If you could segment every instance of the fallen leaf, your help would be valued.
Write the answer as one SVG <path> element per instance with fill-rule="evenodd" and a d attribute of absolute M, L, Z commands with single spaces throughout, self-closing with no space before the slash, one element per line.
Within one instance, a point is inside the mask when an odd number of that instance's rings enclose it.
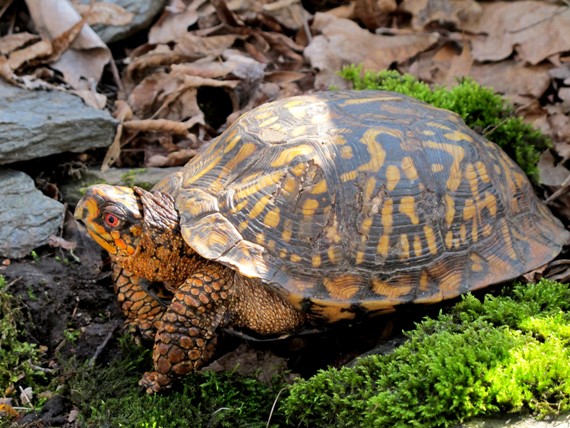
<path fill-rule="evenodd" d="M 149 43 L 154 44 L 167 43 L 172 41 L 176 41 L 188 33 L 188 28 L 195 24 L 198 20 L 199 16 L 197 11 L 190 5 L 180 12 L 174 12 L 167 8 L 156 23 L 150 29 L 148 37 Z"/>
<path fill-rule="evenodd" d="M 434 45 L 439 37 L 434 33 L 420 33 L 392 36 L 377 35 L 359 27 L 355 22 L 345 19 L 338 18 L 326 13 L 316 13 L 312 28 L 322 34 L 315 37 L 304 52 L 312 67 L 317 69 L 317 79 L 314 85 L 321 90 L 334 85 L 342 87 L 347 85 L 337 74 L 344 65 L 351 64 L 363 64 L 364 70 L 377 71 L 389 68 L 393 63 L 399 63 L 407 60 Z"/>
<path fill-rule="evenodd" d="M 15 50 L 21 48 L 25 45 L 29 44 L 33 40 L 40 39 L 37 35 L 26 32 L 20 32 L 22 33 L 11 34 L 1 37 L 0 38 L 0 55 L 6 55 Z"/>
<path fill-rule="evenodd" d="M 52 235 L 48 239 L 48 245 L 55 248 L 61 248 L 68 251 L 72 251 L 77 247 L 77 243 L 72 241 L 65 240 L 64 238 L 57 236 Z"/>
<path fill-rule="evenodd" d="M 33 60 L 44 58 L 48 58 L 53 52 L 52 42 L 46 40 L 40 40 L 40 41 L 21 49 L 13 51 L 8 58 L 8 63 L 12 70 L 17 70 L 24 65 Z"/>
<path fill-rule="evenodd" d="M 557 161 L 555 157 L 552 154 L 550 150 L 546 150 L 541 156 L 538 165 L 540 173 L 540 183 L 547 186 L 554 187 L 560 186 L 568 177 L 570 175 L 570 171 L 564 166 L 562 162 Z"/>
<path fill-rule="evenodd" d="M 107 47 L 90 27 L 86 25 L 75 26 L 82 22 L 82 18 L 73 8 L 69 2 L 62 0 L 26 0 L 29 11 L 36 27 L 44 38 L 51 40 L 57 45 L 53 47 L 57 58 L 50 66 L 63 73 L 66 82 L 76 89 L 89 89 L 93 82 L 99 82 L 104 67 L 112 58 L 111 54 Z"/>
<path fill-rule="evenodd" d="M 404 0 L 400 7 L 404 11 L 409 12 L 412 16 L 412 28 L 418 30 L 422 30 L 432 23 L 437 23 L 441 25 L 451 24 L 456 27 L 463 22 L 476 19 L 481 13 L 481 6 L 475 0 Z"/>
<path fill-rule="evenodd" d="M 87 21 L 88 25 L 101 24 L 112 26 L 124 26 L 128 24 L 133 20 L 134 14 L 126 10 L 117 4 L 106 2 L 98 1 L 91 4 L 74 4 L 73 6 L 81 16 L 87 16 Z"/>
<path fill-rule="evenodd" d="M 539 1 L 525 1 L 503 2 L 493 2 L 481 3 L 482 12 L 477 19 L 462 24 L 460 29 L 481 35 L 472 41 L 473 57 L 479 61 L 498 61 L 508 58 L 515 50 L 523 61 L 535 65 L 555 54 L 570 51 L 570 11 L 567 5 L 557 5 Z"/>
<path fill-rule="evenodd" d="M 106 107 L 107 97 L 104 95 L 96 92 L 92 90 L 82 89 L 84 90 L 75 90 L 69 91 L 77 95 L 88 105 L 96 109 L 101 110 Z"/>
<path fill-rule="evenodd" d="M 300 0 L 276 0 L 262 5 L 261 9 L 264 14 L 270 16 L 286 28 L 293 30 L 299 30 L 305 23 L 306 17 L 306 13 L 302 5 Z"/>
<path fill-rule="evenodd" d="M 306 73 L 294 71 L 276 71 L 265 74 L 264 81 L 281 84 L 293 82 L 300 80 L 306 77 Z"/>
<path fill-rule="evenodd" d="M 462 51 L 460 55 L 455 55 L 451 58 L 450 65 L 449 69 L 445 77 L 445 85 L 449 87 L 454 86 L 457 82 L 458 78 L 470 75 L 473 65 L 473 58 L 470 47 L 469 43 L 463 43 L 463 47 Z"/>
<path fill-rule="evenodd" d="M 471 75 L 480 85 L 492 87 L 497 92 L 504 94 L 509 98 L 513 99 L 517 96 L 528 96 L 532 98 L 540 98 L 549 87 L 551 80 L 549 73 L 549 66 L 545 64 L 536 66 L 528 65 L 512 60 L 508 60 L 495 63 L 475 64 L 472 68 Z"/>
<path fill-rule="evenodd" d="M 162 155 L 152 155 L 145 163 L 145 167 L 163 167 L 180 166 L 184 165 L 192 158 L 197 154 L 197 151 L 192 149 L 184 149 L 174 152 L 170 153 L 166 156 Z"/>
<path fill-rule="evenodd" d="M 175 53 L 182 55 L 189 60 L 197 59 L 210 56 L 216 57 L 221 55 L 224 51 L 232 46 L 238 37 L 237 35 L 224 35 L 205 37 L 199 37 L 192 34 L 187 34 L 180 39 L 179 39 L 173 51 Z"/>

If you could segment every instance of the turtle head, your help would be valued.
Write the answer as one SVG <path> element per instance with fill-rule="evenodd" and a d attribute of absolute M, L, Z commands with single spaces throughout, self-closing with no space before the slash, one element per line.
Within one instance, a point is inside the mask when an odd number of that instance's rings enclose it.
<path fill-rule="evenodd" d="M 178 262 L 181 254 L 190 253 L 180 233 L 179 219 L 172 196 L 162 192 L 150 192 L 138 187 L 132 188 L 102 184 L 89 187 L 77 206 L 74 214 L 75 218 L 83 223 L 91 237 L 110 254 L 114 261 L 135 273 L 152 281 L 167 281 L 172 279 L 164 277 L 164 267 L 170 268 Z"/>
<path fill-rule="evenodd" d="M 132 188 L 102 184 L 89 187 L 77 206 L 74 214 L 75 218 L 83 223 L 91 237 L 112 256 L 128 256 L 134 254 L 138 245 L 138 241 L 143 229 L 143 212 L 141 200 Z"/>

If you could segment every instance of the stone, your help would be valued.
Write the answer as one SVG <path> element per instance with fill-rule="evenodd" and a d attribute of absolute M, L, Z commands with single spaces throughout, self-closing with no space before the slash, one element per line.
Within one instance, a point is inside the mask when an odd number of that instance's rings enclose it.
<path fill-rule="evenodd" d="M 33 159 L 64 152 L 72 152 L 81 153 L 90 149 L 110 146 L 118 123 L 108 112 L 87 106 L 79 97 L 62 91 L 32 91 L 9 85 L 0 80 L 0 165 Z"/>
<path fill-rule="evenodd" d="M 125 39 L 137 32 L 149 27 L 158 13 L 163 10 L 167 2 L 166 0 L 109 0 L 106 2 L 118 5 L 127 11 L 133 14 L 133 19 L 126 25 L 114 25 L 96 24 L 92 25 L 93 29 L 105 43 L 110 43 Z M 90 0 L 80 0 L 84 4 L 89 4 Z"/>
<path fill-rule="evenodd" d="M 19 258 L 29 255 L 31 251 L 40 246 L 48 243 L 49 237 L 57 234 L 64 221 L 65 209 L 64 205 L 46 196 L 35 188 L 32 178 L 22 172 L 8 169 L 0 169 L 0 219 L 0 256 L 10 258 Z"/>
<path fill-rule="evenodd" d="M 169 167 L 167 168 L 141 168 L 137 169 L 119 168 L 111 168 L 104 172 L 97 169 L 89 169 L 82 171 L 82 175 L 81 179 L 66 182 L 60 186 L 60 190 L 66 203 L 71 207 L 74 207 L 83 195 L 86 188 L 91 185 L 95 184 L 104 183 L 112 185 L 133 186 L 138 186 L 149 190 L 159 181 L 166 176 L 182 169 L 179 167 Z"/>

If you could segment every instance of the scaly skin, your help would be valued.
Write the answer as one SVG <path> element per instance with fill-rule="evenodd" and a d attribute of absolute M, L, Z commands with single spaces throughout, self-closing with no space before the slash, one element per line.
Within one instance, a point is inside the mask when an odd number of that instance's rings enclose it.
<path fill-rule="evenodd" d="M 185 242 L 180 234 L 178 216 L 171 197 L 159 192 L 150 193 L 138 188 L 134 191 L 128 188 L 99 185 L 90 188 L 77 206 L 75 216 L 85 224 L 90 235 L 109 252 L 114 264 L 115 289 L 128 324 L 137 328 L 144 338 L 154 338 L 153 358 L 155 371 L 145 373 L 140 383 L 149 394 L 169 388 L 173 379 L 198 369 L 212 357 L 216 345 L 216 328 L 221 327 L 244 327 L 260 334 L 281 334 L 298 330 L 305 321 L 305 316 L 273 292 L 254 280 L 244 278 L 226 266 L 201 258 Z M 161 282 L 174 296 L 168 306 L 164 306 L 141 285 L 142 278 L 152 282 Z"/>
<path fill-rule="evenodd" d="M 113 279 L 115 292 L 121 309 L 125 315 L 128 326 L 140 334 L 143 339 L 149 341 L 154 341 L 158 325 L 167 307 L 156 297 L 149 294 L 148 290 L 141 285 L 142 279 L 118 265 L 113 265 Z"/>

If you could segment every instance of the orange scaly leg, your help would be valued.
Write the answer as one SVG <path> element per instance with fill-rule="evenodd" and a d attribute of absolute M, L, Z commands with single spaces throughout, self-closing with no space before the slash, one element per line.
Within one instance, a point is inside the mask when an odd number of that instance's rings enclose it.
<path fill-rule="evenodd" d="M 153 356 L 155 371 L 145 373 L 139 384 L 150 394 L 168 388 L 173 377 L 183 375 L 196 370 L 211 358 L 215 350 L 216 340 L 215 331 L 222 322 L 226 313 L 232 272 L 219 265 L 207 265 L 198 270 L 180 286 L 160 323 L 156 337 L 153 352 Z"/>
<path fill-rule="evenodd" d="M 117 295 L 120 307 L 127 319 L 126 323 L 132 328 L 138 331 L 143 339 L 154 341 L 155 336 L 158 324 L 166 310 L 166 307 L 157 296 L 152 296 L 143 285 L 143 279 L 126 270 L 114 264 L 113 269 L 113 279 L 115 291 Z"/>

